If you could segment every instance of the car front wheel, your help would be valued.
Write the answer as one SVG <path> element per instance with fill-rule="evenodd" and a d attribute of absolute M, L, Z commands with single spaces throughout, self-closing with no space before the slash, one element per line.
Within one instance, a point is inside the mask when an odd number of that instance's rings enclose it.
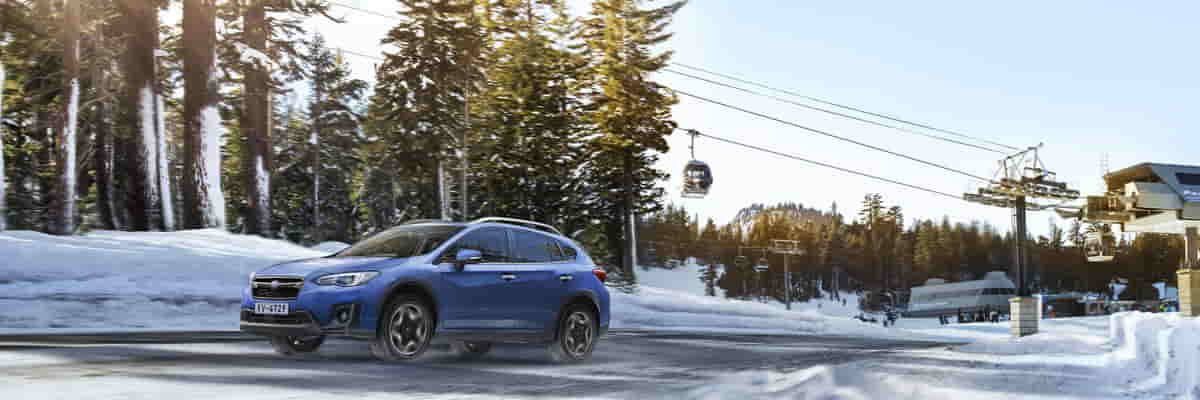
<path fill-rule="evenodd" d="M 555 340 L 546 346 L 551 360 L 560 363 L 573 363 L 582 361 L 588 358 L 593 352 L 598 335 L 598 323 L 595 315 L 588 306 L 581 305 L 573 305 L 566 309 L 559 321 Z"/>
<path fill-rule="evenodd" d="M 434 331 L 433 316 L 428 307 L 420 297 L 408 295 L 402 295 L 390 301 L 383 314 L 385 317 L 370 344 L 372 353 L 376 358 L 386 361 L 403 361 L 415 359 L 422 355 L 429 347 Z"/>
<path fill-rule="evenodd" d="M 308 353 L 316 351 L 323 343 L 325 336 L 303 337 L 276 336 L 271 338 L 271 342 L 274 349 L 278 354 L 285 355 L 294 355 L 300 353 Z"/>

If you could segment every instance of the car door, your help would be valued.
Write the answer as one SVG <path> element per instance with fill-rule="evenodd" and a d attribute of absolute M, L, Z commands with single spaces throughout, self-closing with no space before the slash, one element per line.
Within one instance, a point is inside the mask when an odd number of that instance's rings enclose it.
<path fill-rule="evenodd" d="M 570 273 L 555 239 L 539 232 L 520 229 L 510 229 L 512 239 L 514 268 L 517 272 L 517 278 L 511 282 L 518 308 L 516 312 L 524 329 L 542 330 L 553 327 L 558 309 L 565 299 L 571 282 L 574 278 Z"/>
<path fill-rule="evenodd" d="M 445 290 L 437 297 L 446 314 L 442 319 L 442 327 L 446 329 L 465 330 L 494 329 L 509 329 L 517 326 L 517 320 L 507 310 L 515 308 L 515 301 L 510 294 L 510 280 L 515 279 L 514 266 L 511 262 L 508 232 L 502 228 L 486 227 L 468 233 L 451 245 L 439 257 L 438 271 L 441 275 Z M 459 249 L 471 249 L 480 251 L 484 257 L 481 263 L 465 265 L 461 270 L 453 265 L 453 259 Z"/>

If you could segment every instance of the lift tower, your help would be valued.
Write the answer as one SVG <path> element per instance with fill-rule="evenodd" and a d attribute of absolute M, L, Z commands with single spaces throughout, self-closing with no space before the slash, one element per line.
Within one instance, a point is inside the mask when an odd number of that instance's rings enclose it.
<path fill-rule="evenodd" d="M 964 193 L 963 198 L 968 201 L 1013 210 L 1015 223 L 1015 249 L 1017 276 L 1017 297 L 1010 299 L 1012 332 L 1014 336 L 1026 336 L 1037 332 L 1037 305 L 1031 295 L 1028 283 L 1027 263 L 1029 258 L 1025 247 L 1026 231 L 1026 210 L 1041 211 L 1049 208 L 1053 205 L 1035 203 L 1030 200 L 1056 200 L 1061 203 L 1078 199 L 1081 193 L 1077 190 L 1070 189 L 1067 184 L 1056 180 L 1056 174 L 1047 170 L 1038 153 L 1043 144 L 1040 144 L 999 160 L 999 168 L 993 180 L 984 187 L 978 189 L 976 193 Z"/>

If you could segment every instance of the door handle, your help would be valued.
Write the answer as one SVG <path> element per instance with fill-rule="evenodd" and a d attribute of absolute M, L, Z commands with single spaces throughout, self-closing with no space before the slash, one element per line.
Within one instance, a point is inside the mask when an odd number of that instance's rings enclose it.
<path fill-rule="evenodd" d="M 565 282 L 573 280 L 575 278 L 571 275 L 567 274 L 564 274 L 559 276 L 560 281 L 561 281 Z"/>
<path fill-rule="evenodd" d="M 514 274 L 504 273 L 506 274 L 501 274 L 501 279 L 508 281 L 510 281 L 514 280 L 518 277 Z"/>

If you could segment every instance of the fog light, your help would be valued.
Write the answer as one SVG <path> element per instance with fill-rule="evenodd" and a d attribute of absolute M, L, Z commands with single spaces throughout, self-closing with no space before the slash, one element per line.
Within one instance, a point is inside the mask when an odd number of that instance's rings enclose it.
<path fill-rule="evenodd" d="M 344 324 L 349 323 L 351 316 L 351 314 L 348 308 L 344 308 L 337 313 L 337 318 L 339 323 Z"/>

